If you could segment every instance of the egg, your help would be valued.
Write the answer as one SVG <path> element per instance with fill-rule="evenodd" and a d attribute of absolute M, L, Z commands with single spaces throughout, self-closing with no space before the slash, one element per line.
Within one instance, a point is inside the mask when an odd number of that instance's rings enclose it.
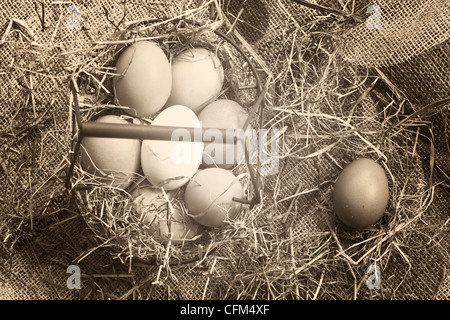
<path fill-rule="evenodd" d="M 333 195 L 333 204 L 336 215 L 347 226 L 358 229 L 366 228 L 374 224 L 383 216 L 387 206 L 389 198 L 389 188 L 387 178 L 383 168 L 373 160 L 365 158 L 360 158 L 347 165 L 339 175 L 334 186 Z"/>
<path fill-rule="evenodd" d="M 129 186 L 139 169 L 140 165 L 140 155 L 141 145 L 139 140 L 129 139 L 94 137 L 84 137 L 82 141 L 81 150 L 81 165 L 84 170 L 99 177 L 102 182 L 125 189 Z M 108 123 L 127 124 L 128 122 L 115 115 L 107 115 L 99 118 L 94 122 L 103 123 Z"/>
<path fill-rule="evenodd" d="M 173 133 L 174 140 L 170 141 L 158 140 L 145 140 L 142 142 L 141 155 L 141 166 L 144 174 L 150 183 L 155 186 L 162 186 L 166 190 L 173 190 L 179 188 L 188 182 L 191 177 L 196 173 L 201 163 L 204 145 L 203 142 L 191 142 L 190 139 L 180 140 L 176 134 L 183 136 L 184 131 L 179 131 Z M 195 113 L 190 109 L 184 106 L 176 105 L 163 110 L 154 120 L 151 125 L 180 127 L 201 128 L 200 123 Z"/>
<path fill-rule="evenodd" d="M 203 108 L 206 103 L 215 99 L 219 94 L 223 85 L 224 79 L 224 72 L 221 62 L 215 53 L 203 48 L 198 47 L 188 49 L 179 54 L 173 59 L 172 68 L 172 90 L 166 106 L 178 105 L 183 105 L 189 107 L 197 113 Z"/>
<path fill-rule="evenodd" d="M 159 219 L 159 235 L 162 242 L 167 243 L 170 238 L 173 244 L 180 244 L 187 240 L 191 240 L 198 235 L 201 229 L 201 226 L 195 222 L 188 216 L 182 213 L 181 209 L 178 207 L 174 207 L 170 214 L 168 218 Z"/>
<path fill-rule="evenodd" d="M 125 111 L 130 115 L 142 117 L 149 116 L 157 112 L 163 108 L 169 97 L 172 85 L 172 76 L 170 64 L 163 50 L 155 43 L 148 41 L 139 41 L 128 47 L 124 51 L 120 56 L 116 64 L 116 72 L 118 75 L 113 78 L 113 82 L 116 100 L 117 104 L 128 107 Z"/>
<path fill-rule="evenodd" d="M 167 192 L 165 196 L 161 189 L 155 188 L 145 182 L 141 184 L 130 193 L 134 205 L 141 219 L 148 227 L 147 231 L 157 241 L 163 243 L 167 243 L 171 237 L 173 245 L 193 238 L 199 233 L 201 226 L 194 222 L 191 218 L 182 214 L 179 206 L 174 199 L 174 192 Z M 170 208 L 169 201 L 174 202 Z"/>
<path fill-rule="evenodd" d="M 198 223 L 207 227 L 220 227 L 224 225 L 229 221 L 236 219 L 242 210 L 242 204 L 231 199 L 235 198 L 243 198 L 243 189 L 239 180 L 230 171 L 219 168 L 208 168 L 203 170 L 199 170 L 193 177 L 186 187 L 184 195 L 185 204 L 189 215 Z"/>
<path fill-rule="evenodd" d="M 248 117 L 248 114 L 242 106 L 233 100 L 223 99 L 219 99 L 209 104 L 200 112 L 198 116 L 203 128 L 232 129 L 242 129 Z M 218 142 L 214 141 L 205 145 L 202 163 L 204 167 L 212 167 L 216 166 L 225 169 L 232 169 L 236 164 L 244 162 L 244 140 L 238 140 L 235 144 Z M 227 140 L 233 141 L 233 138 L 227 137 Z"/>
<path fill-rule="evenodd" d="M 161 189 L 153 187 L 147 180 L 145 180 L 131 191 L 130 194 L 133 200 L 133 204 L 145 223 L 152 224 L 156 216 L 156 213 L 162 209 L 165 210 L 167 207 L 167 202 L 174 198 L 174 192 L 168 192 L 164 195 Z"/>

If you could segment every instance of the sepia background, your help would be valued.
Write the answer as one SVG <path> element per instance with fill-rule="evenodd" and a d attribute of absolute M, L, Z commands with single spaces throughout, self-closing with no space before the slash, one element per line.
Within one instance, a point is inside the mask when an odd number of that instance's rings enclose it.
<path fill-rule="evenodd" d="M 449 197 L 450 152 L 448 132 L 450 73 L 450 5 L 447 0 L 365 1 L 212 0 L 176 1 L 72 1 L 80 13 L 79 26 L 70 2 L 45 0 L 41 2 L 4 0 L 0 12 L 0 296 L 4 299 L 403 299 L 450 299 L 450 214 Z M 254 62 L 267 89 L 263 119 L 266 127 L 280 129 L 280 169 L 277 174 L 263 177 L 263 201 L 253 208 L 240 234 L 235 234 L 201 261 L 161 268 L 159 264 L 125 263 L 113 255 L 114 249 L 100 245 L 64 184 L 73 140 L 73 112 L 69 78 L 80 70 L 96 72 L 99 54 L 114 47 L 114 37 L 138 20 L 137 27 L 145 26 L 149 17 L 165 19 L 183 17 L 231 32 Z M 369 157 L 381 164 L 386 171 L 390 187 L 390 199 L 386 214 L 377 224 L 366 230 L 348 230 L 338 221 L 333 212 L 331 198 L 334 180 L 345 166 L 357 157 Z M 66 283 L 69 265 L 79 265 L 82 274 L 80 289 L 68 289 Z M 381 273 L 381 289 L 371 289 L 365 285 L 370 276 L 366 268 L 377 265 Z M 103 92 L 95 79 L 102 79 L 100 74 L 91 74 L 92 93 Z"/>

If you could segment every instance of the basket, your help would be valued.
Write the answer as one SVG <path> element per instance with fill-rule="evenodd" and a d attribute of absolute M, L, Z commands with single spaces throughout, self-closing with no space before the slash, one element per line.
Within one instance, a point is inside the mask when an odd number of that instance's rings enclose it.
<path fill-rule="evenodd" d="M 95 249 L 102 247 L 110 249 L 112 254 L 124 262 L 134 262 L 163 265 L 184 264 L 203 259 L 223 243 L 239 233 L 239 220 L 244 219 L 255 206 L 261 202 L 261 193 L 262 177 L 260 173 L 261 165 L 257 150 L 251 148 L 249 139 L 245 141 L 245 163 L 236 166 L 232 171 L 240 180 L 244 188 L 245 198 L 232 200 L 242 203 L 244 209 L 237 221 L 223 228 L 205 228 L 191 241 L 184 241 L 180 244 L 159 241 L 152 236 L 147 225 L 143 222 L 131 200 L 130 188 L 126 190 L 109 186 L 83 170 L 79 159 L 82 140 L 86 137 L 119 138 L 146 140 L 170 140 L 173 132 L 177 127 L 156 126 L 144 124 L 148 119 L 126 116 L 121 108 L 105 101 L 110 101 L 114 98 L 107 81 L 108 75 L 103 76 L 103 81 L 92 86 L 91 77 L 80 72 L 71 77 L 70 86 L 73 114 L 76 125 L 73 125 L 73 143 L 71 149 L 71 158 L 66 177 L 65 186 L 69 190 L 82 217 L 97 239 L 99 244 Z M 126 29 L 118 32 L 120 39 L 107 44 L 99 50 L 99 56 L 105 55 L 102 65 L 107 71 L 113 64 L 121 48 L 136 41 L 149 40 L 156 42 L 170 55 L 190 45 L 205 47 L 216 52 L 224 67 L 224 90 L 219 97 L 236 101 L 247 110 L 249 116 L 244 128 L 251 124 L 253 129 L 261 128 L 261 122 L 264 106 L 264 89 L 254 62 L 233 37 L 220 30 L 219 26 L 204 26 L 198 22 L 181 18 L 168 20 L 154 19 L 129 25 Z M 125 116 L 132 124 L 112 124 L 98 123 L 90 121 L 103 114 L 112 114 Z M 169 201 L 187 216 L 182 199 L 185 185 L 175 193 L 175 202 Z M 138 175 L 131 188 L 144 181 L 146 176 Z M 192 142 L 197 137 L 193 128 L 182 128 L 191 132 Z M 210 128 L 202 128 L 200 137 L 205 142 L 203 133 Z M 137 29 L 145 31 L 146 36 L 138 35 Z M 100 92 L 111 92 L 98 98 Z M 97 91 L 97 98 L 93 98 L 92 91 Z M 227 129 L 217 129 L 225 133 Z M 163 210 L 170 210 L 165 205 Z"/>

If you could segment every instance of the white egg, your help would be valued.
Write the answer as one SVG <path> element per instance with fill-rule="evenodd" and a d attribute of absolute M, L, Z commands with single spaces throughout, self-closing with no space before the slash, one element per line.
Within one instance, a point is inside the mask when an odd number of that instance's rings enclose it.
<path fill-rule="evenodd" d="M 146 179 L 130 192 L 133 200 L 133 204 L 139 214 L 143 219 L 144 222 L 148 223 L 152 223 L 156 216 L 156 212 L 163 210 L 167 207 L 167 202 L 173 199 L 175 193 L 171 192 L 166 192 L 165 196 L 161 189 L 153 187 Z"/>
<path fill-rule="evenodd" d="M 141 150 L 141 164 L 143 172 L 150 183 L 155 186 L 162 186 L 166 190 L 173 190 L 185 185 L 196 172 L 202 160 L 203 146 L 203 142 L 191 142 L 189 137 L 182 138 L 187 131 L 181 130 L 176 130 L 172 135 L 173 141 L 157 140 L 143 140 Z M 197 128 L 201 128 L 201 124 L 193 111 L 185 106 L 177 105 L 164 110 L 153 120 L 152 125 Z"/>
<path fill-rule="evenodd" d="M 140 164 L 140 153 L 141 145 L 139 140 L 129 139 L 91 137 L 90 137 L 85 137 L 82 142 L 81 151 L 81 162 L 83 169 L 90 173 L 98 176 L 102 182 L 123 188 L 128 187 L 138 171 Z M 107 115 L 97 119 L 96 122 L 103 123 L 108 123 L 127 124 L 128 122 L 115 115 Z"/>
<path fill-rule="evenodd" d="M 142 183 L 130 193 L 132 197 L 134 205 L 139 215 L 139 217 L 147 226 L 146 230 L 157 242 L 166 243 L 171 239 L 173 244 L 179 244 L 186 240 L 191 239 L 197 235 L 201 227 L 181 211 L 180 207 L 174 199 L 174 192 L 168 192 L 164 195 L 161 189 L 153 187 L 148 183 Z"/>
<path fill-rule="evenodd" d="M 191 48 L 184 51 L 175 57 L 172 64 L 172 88 L 170 96 L 165 106 L 182 105 L 189 107 L 197 113 L 203 108 L 205 104 L 217 98 L 222 88 L 224 80 L 224 73 L 222 64 L 216 54 L 204 48 Z"/>
<path fill-rule="evenodd" d="M 155 43 L 148 41 L 139 41 L 128 47 L 124 51 L 120 56 L 116 64 L 116 72 L 118 75 L 114 77 L 114 85 L 116 101 L 119 105 L 129 107 L 124 111 L 133 116 L 149 116 L 159 111 L 166 103 L 171 91 L 172 83 L 172 77 L 170 64 L 163 50 Z"/>
<path fill-rule="evenodd" d="M 230 171 L 219 168 L 208 168 L 197 172 L 187 186 L 184 195 L 184 199 L 189 215 L 198 223 L 207 227 L 220 227 L 224 225 L 228 222 L 237 218 L 242 210 L 242 204 L 233 200 L 233 198 L 242 198 L 244 194 L 242 186 L 239 181 Z"/>
<path fill-rule="evenodd" d="M 179 244 L 187 240 L 193 239 L 199 232 L 202 227 L 194 221 L 188 216 L 183 214 L 180 208 L 174 207 L 169 216 L 169 218 L 159 220 L 159 235 L 162 242 L 165 243 L 171 239 L 173 244 Z"/>
<path fill-rule="evenodd" d="M 199 120 L 204 128 L 228 129 L 243 129 L 244 125 L 248 118 L 248 113 L 241 105 L 234 101 L 226 99 L 218 99 L 206 106 L 198 115 Z M 205 145 L 203 160 L 203 166 L 208 167 L 217 167 L 225 169 L 232 169 L 236 164 L 244 163 L 245 159 L 244 154 L 244 141 L 238 140 L 235 144 L 229 143 L 224 143 L 221 139 L 219 142 L 215 141 Z M 234 141 L 234 136 L 226 137 L 227 141 Z M 249 138 L 252 131 L 247 131 Z M 242 134 L 245 132 L 242 130 Z"/>

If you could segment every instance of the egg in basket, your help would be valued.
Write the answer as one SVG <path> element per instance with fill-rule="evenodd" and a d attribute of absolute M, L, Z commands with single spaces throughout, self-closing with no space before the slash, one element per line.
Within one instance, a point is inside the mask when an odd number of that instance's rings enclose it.
<path fill-rule="evenodd" d="M 238 225 L 261 199 L 261 177 L 256 167 L 260 165 L 253 142 L 262 117 L 264 90 L 253 61 L 236 40 L 217 29 L 204 29 L 200 23 L 184 20 L 170 20 L 165 29 L 158 25 L 158 36 L 153 39 L 135 37 L 105 50 L 113 53 L 105 63 L 113 71 L 109 75 L 110 93 L 99 102 L 85 99 L 85 81 L 81 72 L 73 76 L 70 82 L 75 122 L 72 155 L 66 179 L 66 187 L 71 191 L 80 212 L 102 247 L 108 248 L 123 261 L 135 261 L 163 264 L 184 263 L 201 259 L 239 232 Z"/>

